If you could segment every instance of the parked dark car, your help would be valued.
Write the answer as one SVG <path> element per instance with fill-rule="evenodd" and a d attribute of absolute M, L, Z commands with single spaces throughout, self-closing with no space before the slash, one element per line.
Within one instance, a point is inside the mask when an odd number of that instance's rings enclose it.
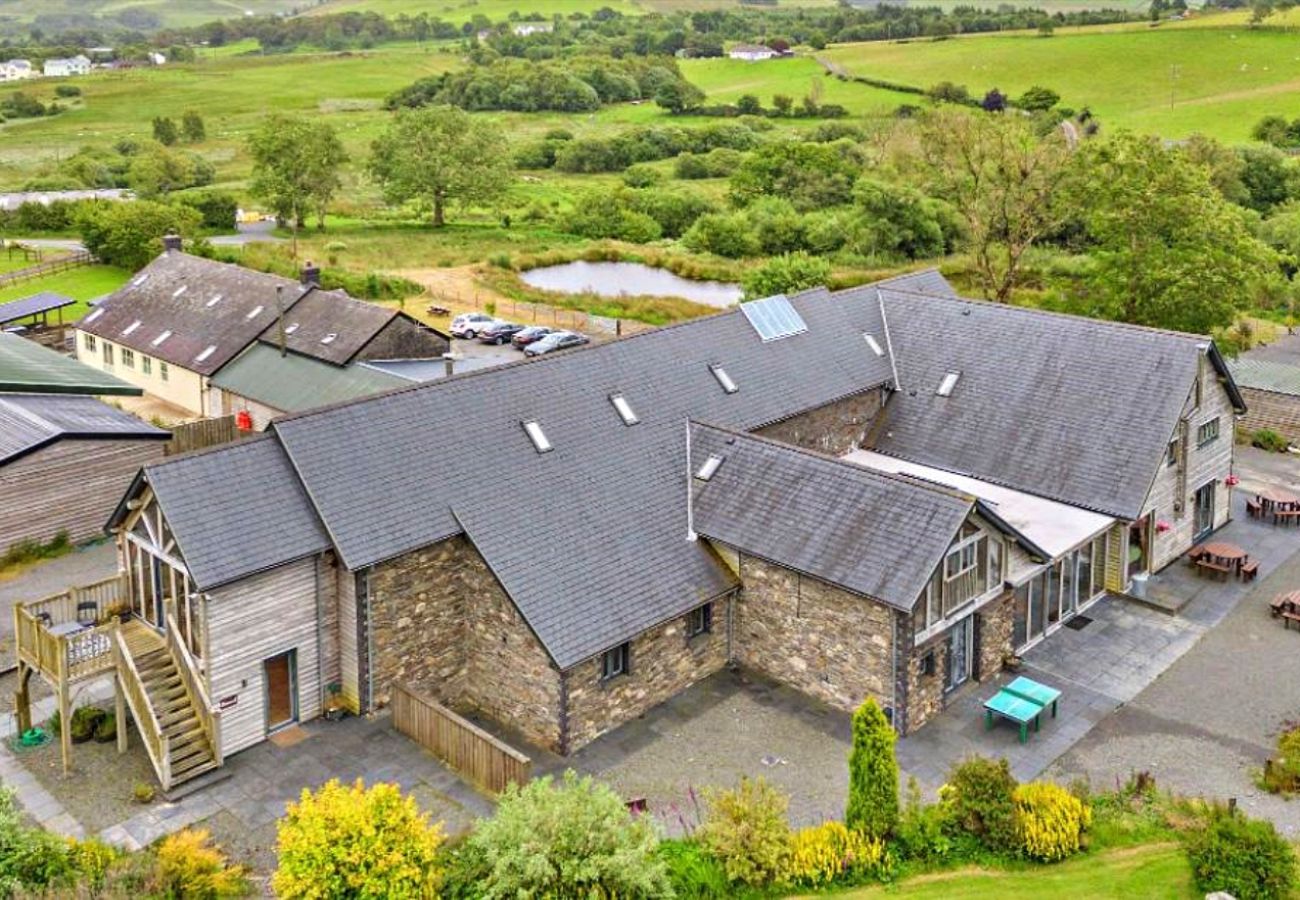
<path fill-rule="evenodd" d="M 529 326 L 514 334 L 511 340 L 512 344 L 518 349 L 522 349 L 526 346 L 533 343 L 554 332 L 554 329 L 546 326 Z"/>
<path fill-rule="evenodd" d="M 496 322 L 483 328 L 479 335 L 480 342 L 487 344 L 495 344 L 500 345 L 509 342 L 514 335 L 524 329 L 524 325 L 507 322 Z"/>
<path fill-rule="evenodd" d="M 525 347 L 524 351 L 526 355 L 533 356 L 545 354 L 550 352 L 588 343 L 590 338 L 576 332 L 560 331 L 551 333 Z"/>

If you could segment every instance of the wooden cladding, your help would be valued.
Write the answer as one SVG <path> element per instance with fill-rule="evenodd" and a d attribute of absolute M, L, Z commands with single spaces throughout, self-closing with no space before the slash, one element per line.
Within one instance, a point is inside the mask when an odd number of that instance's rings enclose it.
<path fill-rule="evenodd" d="M 493 793 L 501 793 L 509 783 L 526 784 L 531 776 L 531 759 L 425 695 L 403 685 L 393 685 L 392 710 L 394 727 L 427 749 L 453 769 Z"/>
<path fill-rule="evenodd" d="M 232 442 L 243 436 L 237 426 L 234 414 L 218 418 L 205 419 L 173 426 L 171 439 L 165 443 L 164 448 L 167 456 Z"/>

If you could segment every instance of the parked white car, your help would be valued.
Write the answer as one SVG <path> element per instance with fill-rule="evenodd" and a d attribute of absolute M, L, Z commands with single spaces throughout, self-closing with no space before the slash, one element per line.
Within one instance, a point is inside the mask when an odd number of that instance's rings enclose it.
<path fill-rule="evenodd" d="M 466 313 L 456 316 L 453 320 L 450 327 L 450 331 L 453 337 L 470 339 L 474 339 L 487 327 L 499 321 L 494 317 L 483 313 Z"/>

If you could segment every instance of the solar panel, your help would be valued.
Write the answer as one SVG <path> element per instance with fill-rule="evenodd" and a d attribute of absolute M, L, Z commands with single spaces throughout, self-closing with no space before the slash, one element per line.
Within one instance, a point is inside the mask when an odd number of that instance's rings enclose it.
<path fill-rule="evenodd" d="M 740 306 L 749 322 L 764 342 L 777 340 L 805 332 L 809 329 L 785 295 L 776 295 L 764 299 L 743 303 Z"/>

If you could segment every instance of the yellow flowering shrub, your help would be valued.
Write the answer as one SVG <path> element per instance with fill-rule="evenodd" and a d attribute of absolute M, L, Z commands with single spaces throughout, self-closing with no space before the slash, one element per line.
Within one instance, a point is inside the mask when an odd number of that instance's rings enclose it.
<path fill-rule="evenodd" d="M 1032 782 L 1018 786 L 1014 792 L 1014 828 L 1017 845 L 1029 856 L 1044 861 L 1057 861 L 1070 856 L 1081 848 L 1082 835 L 1091 823 L 1091 810 L 1085 803 L 1065 789 L 1051 782 Z"/>
<path fill-rule="evenodd" d="M 246 896 L 249 891 L 242 867 L 229 867 L 222 852 L 208 844 L 209 834 L 206 830 L 186 829 L 162 839 L 157 849 L 153 880 L 155 889 L 163 896 L 213 900 Z"/>
<path fill-rule="evenodd" d="M 272 882 L 277 897 L 310 900 L 339 897 L 401 900 L 436 897 L 442 874 L 436 853 L 443 839 L 440 825 L 430 825 L 426 814 L 420 812 L 413 799 L 403 796 L 397 785 L 380 783 L 367 789 L 360 779 L 347 788 L 333 779 L 314 793 L 304 789 L 299 802 L 291 805 L 277 827 L 279 865 Z"/>
<path fill-rule="evenodd" d="M 818 887 L 828 885 L 847 875 L 855 879 L 886 874 L 889 867 L 888 854 L 883 840 L 870 838 L 858 831 L 848 829 L 842 822 L 829 821 L 822 824 L 802 829 L 794 834 L 783 878 L 785 882 L 801 886 Z"/>

